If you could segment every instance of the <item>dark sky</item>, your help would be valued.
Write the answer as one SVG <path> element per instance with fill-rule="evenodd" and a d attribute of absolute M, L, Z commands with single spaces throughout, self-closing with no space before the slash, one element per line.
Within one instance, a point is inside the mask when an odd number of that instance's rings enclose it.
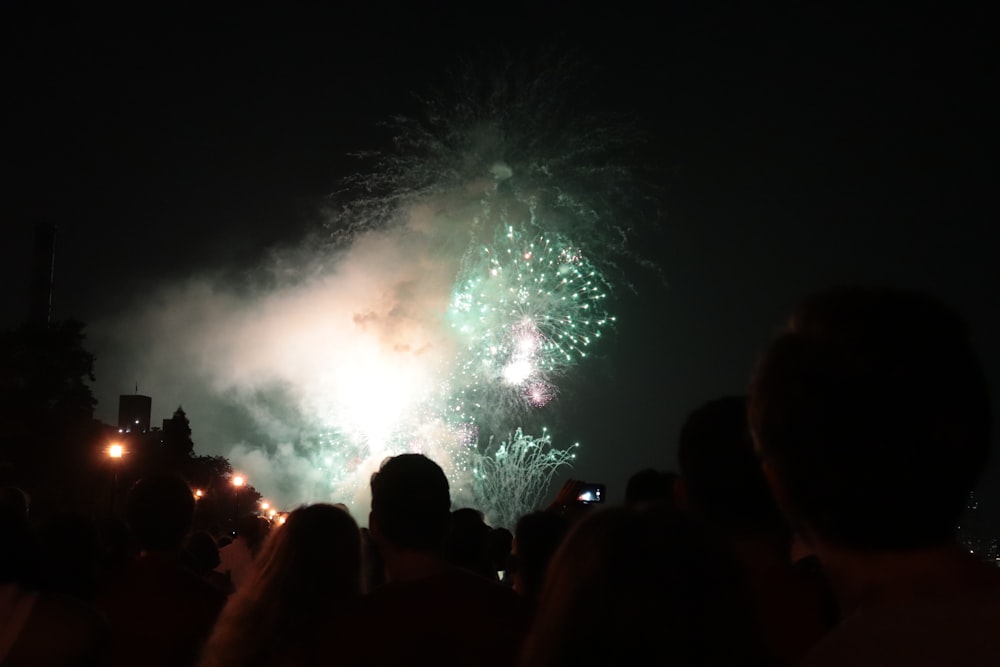
<path fill-rule="evenodd" d="M 367 3 L 332 9 L 272 5 L 265 10 L 161 14 L 20 8 L 2 20 L 2 155 L 2 324 L 12 326 L 24 314 L 33 221 L 55 222 L 59 228 L 53 315 L 95 322 L 124 312 L 150 289 L 216 266 L 250 267 L 274 244 L 294 242 L 316 224 L 318 207 L 340 178 L 357 168 L 346 153 L 379 144 L 378 119 L 415 110 L 412 93 L 447 84 L 447 72 L 463 58 L 488 64 L 547 46 L 579 55 L 590 67 L 598 110 L 633 113 L 648 136 L 646 157 L 663 176 L 661 235 L 649 239 L 648 255 L 661 265 L 667 287 L 637 275 L 638 296 L 624 298 L 615 346 L 574 389 L 569 419 L 587 447 L 572 475 L 607 482 L 613 499 L 620 499 L 627 476 L 642 467 L 674 468 L 674 443 L 685 413 L 717 395 L 742 392 L 757 353 L 797 299 L 813 289 L 844 282 L 875 282 L 930 290 L 957 306 L 969 320 L 993 386 L 1000 386 L 1000 296 L 996 264 L 994 132 L 997 65 L 986 9 L 922 1 L 890 9 L 874 3 L 820 8 L 736 8 L 674 2 L 656 14 L 635 4 L 609 3 L 585 11 L 579 3 L 510 2 L 423 7 Z M 100 353 L 97 368 L 100 418 L 115 419 L 113 397 L 130 388 L 101 386 Z M 994 465 L 983 491 L 986 502 L 1000 505 L 1000 465 Z"/>

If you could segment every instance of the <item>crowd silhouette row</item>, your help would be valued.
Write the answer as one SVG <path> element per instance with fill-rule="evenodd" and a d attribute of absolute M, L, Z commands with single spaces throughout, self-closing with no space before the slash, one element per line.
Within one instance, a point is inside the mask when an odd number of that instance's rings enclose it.
<path fill-rule="evenodd" d="M 124 521 L 103 523 L 73 512 L 33 522 L 30 499 L 21 488 L 4 488 L 0 500 L 0 666 L 104 665 L 184 667 L 450 665 L 545 667 L 656 665 L 741 667 L 853 665 L 983 665 L 1000 663 L 1000 572 L 970 555 L 956 540 L 956 522 L 987 463 L 991 440 L 990 396 L 983 370 L 963 321 L 950 307 L 922 293 L 877 288 L 840 288 L 805 298 L 757 361 L 746 395 L 719 396 L 688 415 L 676 443 L 676 473 L 646 468 L 630 477 L 623 504 L 608 506 L 579 501 L 579 482 L 569 481 L 550 505 L 522 517 L 512 531 L 489 526 L 475 508 L 453 508 L 447 479 L 439 464 L 419 453 L 388 458 L 371 478 L 371 513 L 361 523 L 343 505 L 319 503 L 298 507 L 281 526 L 252 515 L 241 518 L 234 538 L 191 531 L 195 502 L 190 488 L 180 477 L 150 474 L 131 488 Z"/>

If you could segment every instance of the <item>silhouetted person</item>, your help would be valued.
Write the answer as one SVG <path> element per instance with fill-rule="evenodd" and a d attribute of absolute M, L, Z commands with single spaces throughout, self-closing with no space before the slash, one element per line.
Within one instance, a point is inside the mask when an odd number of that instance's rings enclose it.
<path fill-rule="evenodd" d="M 27 498 L 18 488 L 0 488 L 0 664 L 13 666 L 68 667 L 105 665 L 108 657 L 110 634 L 106 621 L 95 609 L 76 598 L 58 593 L 38 590 L 31 585 L 34 575 L 31 569 L 36 553 L 28 520 Z"/>
<path fill-rule="evenodd" d="M 512 579 L 506 572 L 511 554 L 513 542 L 513 533 L 508 529 L 501 527 L 496 527 L 491 529 L 487 537 L 485 550 L 486 570 L 490 577 L 497 576 L 499 581 L 506 586 L 512 586 Z"/>
<path fill-rule="evenodd" d="M 180 667 L 193 664 L 225 601 L 225 596 L 184 565 L 179 552 L 191 527 L 195 501 L 190 487 L 179 477 L 168 475 L 152 475 L 141 479 L 131 489 L 127 504 L 127 520 L 141 549 L 140 554 L 112 579 L 98 596 L 98 606 L 106 614 L 114 634 L 114 664 Z"/>
<path fill-rule="evenodd" d="M 514 591 L 525 598 L 530 608 L 535 609 L 545 581 L 545 576 L 551 560 L 570 527 L 570 520 L 561 514 L 545 511 L 537 511 L 521 517 L 516 524 L 508 569 Z"/>
<path fill-rule="evenodd" d="M 677 482 L 677 498 L 679 505 L 698 514 L 723 534 L 733 547 L 745 571 L 752 594 L 755 616 L 771 653 L 788 664 L 798 663 L 836 621 L 836 604 L 827 582 L 793 567 L 790 550 L 791 532 L 772 497 L 753 446 L 748 424 L 746 396 L 727 396 L 707 402 L 688 415 L 681 429 L 678 448 L 678 459 L 681 475 Z"/>
<path fill-rule="evenodd" d="M 118 575 L 122 569 L 138 555 L 138 547 L 133 534 L 124 518 L 112 517 L 106 518 L 99 522 L 99 532 L 103 549 L 103 558 L 101 580 L 105 581 Z"/>
<path fill-rule="evenodd" d="M 634 473 L 628 480 L 625 493 L 625 504 L 632 507 L 664 503 L 672 503 L 674 499 L 674 487 L 677 477 L 676 473 L 648 468 Z"/>
<path fill-rule="evenodd" d="M 364 590 L 369 591 L 374 590 L 385 583 L 385 565 L 377 545 L 371 535 L 370 530 L 366 527 L 362 527 L 361 530 L 363 561 L 364 579 L 365 583 Z"/>
<path fill-rule="evenodd" d="M 461 508 L 452 511 L 449 531 L 445 540 L 444 549 L 445 558 L 454 565 L 480 575 L 496 579 L 495 571 L 490 572 L 490 566 L 486 558 L 486 546 L 491 528 L 486 524 L 481 512 L 473 508 Z"/>
<path fill-rule="evenodd" d="M 4 512 L 7 517 L 16 518 L 24 521 L 28 520 L 30 502 L 28 496 L 21 488 L 14 486 L 0 486 L 0 512 Z"/>
<path fill-rule="evenodd" d="M 449 563 L 442 554 L 450 523 L 450 493 L 447 479 L 438 464 L 421 454 L 404 454 L 387 459 L 371 480 L 371 510 L 368 526 L 385 564 L 386 583 L 363 597 L 357 609 L 346 612 L 333 626 L 332 632 L 344 639 L 329 648 L 339 664 L 375 666 L 409 664 L 448 666 L 459 665 L 509 666 L 514 660 L 527 620 L 523 599 L 497 582 L 466 571 Z"/>
<path fill-rule="evenodd" d="M 229 577 L 216 570 L 221 561 L 218 546 L 212 534 L 207 530 L 198 530 L 188 536 L 182 551 L 184 564 L 218 590 L 227 595 L 232 591 Z"/>
<path fill-rule="evenodd" d="M 255 559 L 245 582 L 227 603 L 205 648 L 200 667 L 249 667 L 259 665 L 294 667 L 332 663 L 339 664 L 337 653 L 328 655 L 319 640 L 323 633 L 331 633 L 346 642 L 355 642 L 355 637 L 341 634 L 330 620 L 346 606 L 356 602 L 362 591 L 362 555 L 360 530 L 346 509 L 327 504 L 315 504 L 293 510 L 283 525 L 273 530 Z"/>
<path fill-rule="evenodd" d="M 888 289 L 844 288 L 813 295 L 798 305 L 787 327 L 770 344 L 756 368 L 751 387 L 750 422 L 768 480 L 778 502 L 821 561 L 837 593 L 844 619 L 814 650 L 805 665 L 994 665 L 1000 650 L 1000 572 L 969 555 L 956 541 L 956 522 L 987 461 L 990 447 L 990 402 L 985 379 L 964 323 L 949 307 L 923 294 Z"/>
<path fill-rule="evenodd" d="M 237 523 L 237 531 L 234 540 L 219 549 L 220 562 L 216 569 L 229 579 L 232 590 L 237 590 L 251 569 L 252 561 L 264 542 L 270 529 L 270 523 L 264 518 L 252 513 L 248 513 L 240 517 Z"/>
<path fill-rule="evenodd" d="M 582 519 L 573 527 L 554 556 L 530 633 L 525 642 L 520 667 L 578 667 L 582 665 L 649 665 L 735 667 L 757 667 L 768 663 L 753 627 L 741 571 L 731 551 L 693 516 L 666 505 L 639 509 L 612 507 Z"/>
<path fill-rule="evenodd" d="M 63 511 L 51 515 L 39 526 L 41 581 L 45 590 L 71 595 L 91 603 L 102 575 L 103 561 L 103 549 L 97 524 L 91 516 L 82 513 Z"/>

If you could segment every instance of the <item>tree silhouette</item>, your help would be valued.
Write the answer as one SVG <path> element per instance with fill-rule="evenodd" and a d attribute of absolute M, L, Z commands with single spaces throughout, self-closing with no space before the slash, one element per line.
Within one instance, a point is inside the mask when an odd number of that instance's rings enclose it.
<path fill-rule="evenodd" d="M 0 463 L 5 468 L 4 483 L 18 484 L 37 495 L 68 497 L 79 491 L 79 481 L 85 471 L 93 469 L 94 459 L 91 445 L 99 439 L 99 424 L 92 419 L 96 401 L 88 383 L 94 381 L 94 356 L 84 348 L 84 325 L 75 319 L 47 324 L 26 325 L 0 333 Z"/>
<path fill-rule="evenodd" d="M 194 450 L 194 444 L 192 440 L 192 430 L 188 419 L 182 407 L 178 406 L 170 420 L 165 420 L 162 435 L 162 448 L 168 466 L 177 469 L 182 469 L 185 462 L 193 456 Z"/>
<path fill-rule="evenodd" d="M 0 333 L 0 421 L 0 433 L 5 438 L 39 432 L 40 428 L 50 430 L 92 419 L 96 401 L 87 382 L 93 382 L 94 356 L 83 348 L 84 324 L 73 320 L 42 327 L 24 325 L 16 330 Z"/>
<path fill-rule="evenodd" d="M 147 474 L 168 471 L 182 475 L 194 489 L 200 490 L 199 515 L 203 528 L 228 526 L 237 513 L 256 510 L 261 494 L 249 483 L 237 489 L 232 485 L 233 467 L 224 456 L 196 456 L 191 425 L 181 405 L 160 431 L 124 434 L 92 418 L 96 402 L 89 384 L 94 381 L 94 356 L 84 348 L 84 324 L 72 320 L 38 325 L 27 325 L 0 333 L 0 485 L 17 485 L 31 494 L 33 515 L 41 517 L 50 511 L 69 508 L 103 514 L 119 509 L 132 483 Z M 126 450 L 122 458 L 109 457 L 109 446 L 114 442 Z"/>

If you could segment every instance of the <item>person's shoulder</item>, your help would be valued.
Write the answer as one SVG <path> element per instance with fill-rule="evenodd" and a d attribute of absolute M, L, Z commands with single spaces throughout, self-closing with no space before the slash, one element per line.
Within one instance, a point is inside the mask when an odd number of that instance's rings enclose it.
<path fill-rule="evenodd" d="M 966 599 L 956 599 L 940 604 L 926 604 L 887 609 L 878 609 L 859 612 L 845 619 L 820 641 L 803 663 L 803 667 L 822 667 L 849 664 L 861 667 L 868 665 L 904 664 L 913 667 L 946 664 L 956 667 L 990 664 L 1000 652 L 1000 599 L 992 596 L 973 596 Z"/>
<path fill-rule="evenodd" d="M 430 608 L 463 606 L 467 610 L 472 603 L 499 609 L 512 609 L 515 613 L 526 606 L 522 597 L 510 589 L 479 575 L 458 568 L 450 567 L 436 575 L 419 580 L 384 584 L 372 590 L 361 599 L 361 606 L 365 609 L 375 609 L 385 606 L 392 606 L 423 601 Z"/>
<path fill-rule="evenodd" d="M 54 632 L 59 636 L 59 652 L 72 655 L 87 656 L 94 655 L 105 649 L 111 641 L 111 628 L 107 619 L 101 611 L 81 600 L 67 595 L 45 592 L 37 595 L 23 638 L 30 644 L 44 643 L 51 640 Z"/>
<path fill-rule="evenodd" d="M 200 575 L 186 566 L 178 558 L 165 554 L 155 554 L 138 558 L 129 576 L 119 583 L 120 586 L 139 588 L 144 588 L 168 595 L 173 598 L 183 598 L 209 606 L 221 608 L 225 603 L 226 595 L 203 579 Z"/>
<path fill-rule="evenodd" d="M 182 586 L 188 595 L 201 601 L 208 609 L 221 610 L 228 598 L 227 593 L 211 583 L 201 576 L 185 568 L 178 568 L 176 575 L 178 584 Z"/>
<path fill-rule="evenodd" d="M 442 587 L 444 596 L 460 602 L 468 610 L 479 608 L 481 612 L 491 616 L 505 616 L 513 618 L 527 617 L 529 609 L 526 600 L 511 589 L 482 576 L 462 570 L 456 570 L 445 575 L 446 583 Z"/>
<path fill-rule="evenodd" d="M 481 595 L 494 597 L 503 600 L 520 600 L 521 596 L 499 582 L 465 570 L 455 568 L 445 575 L 449 580 L 450 585 L 462 590 L 473 591 Z"/>
<path fill-rule="evenodd" d="M 35 604 L 35 613 L 45 613 L 66 620 L 76 619 L 83 622 L 97 626 L 106 624 L 106 620 L 101 612 L 95 607 L 73 596 L 51 592 L 39 593 Z"/>

